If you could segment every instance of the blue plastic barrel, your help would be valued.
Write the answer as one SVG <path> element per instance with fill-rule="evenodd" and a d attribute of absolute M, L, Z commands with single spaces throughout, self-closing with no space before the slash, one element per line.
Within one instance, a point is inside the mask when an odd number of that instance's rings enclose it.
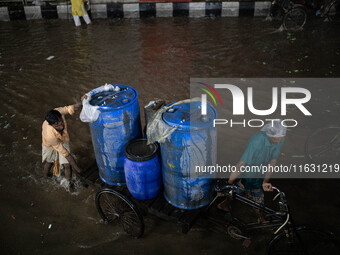
<path fill-rule="evenodd" d="M 162 172 L 164 189 L 164 195 L 167 201 L 174 206 L 183 209 L 195 209 L 203 207 L 209 204 L 212 200 L 214 196 L 213 177 L 209 174 L 196 171 L 196 166 L 207 166 L 211 165 L 216 166 L 217 152 L 217 139 L 216 128 L 213 127 L 213 119 L 217 117 L 216 110 L 211 106 L 207 104 L 207 115 L 201 115 L 200 102 L 192 102 L 190 103 L 184 103 L 176 105 L 164 112 L 162 118 L 165 123 L 172 127 L 178 127 L 168 138 L 165 143 L 161 143 Z"/>
<path fill-rule="evenodd" d="M 133 197 L 140 200 L 152 199 L 158 195 L 161 189 L 162 184 L 161 169 L 161 164 L 159 152 L 159 145 L 156 143 L 147 145 L 147 139 L 137 139 L 129 142 L 125 149 L 125 156 L 124 167 L 126 182 L 128 189 Z"/>
<path fill-rule="evenodd" d="M 91 97 L 90 104 L 99 106 L 100 113 L 97 120 L 89 124 L 92 137 L 92 141 L 94 149 L 96 160 L 99 170 L 99 176 L 104 182 L 110 185 L 125 185 L 124 164 L 124 150 L 127 143 L 131 140 L 142 137 L 140 118 L 140 113 L 136 90 L 130 86 L 122 85 L 113 85 L 116 89 L 111 89 L 107 91 L 96 93 L 96 89 L 90 92 Z"/>

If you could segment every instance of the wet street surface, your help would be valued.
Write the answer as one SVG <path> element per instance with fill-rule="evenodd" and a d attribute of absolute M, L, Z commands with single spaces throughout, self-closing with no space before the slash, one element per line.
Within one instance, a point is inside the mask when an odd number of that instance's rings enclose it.
<path fill-rule="evenodd" d="M 1 249 L 3 254 L 84 254 L 234 254 L 264 254 L 266 241 L 271 235 L 258 235 L 248 249 L 242 247 L 240 241 L 234 240 L 202 219 L 185 236 L 177 225 L 151 217 L 145 217 L 146 230 L 143 238 L 134 241 L 121 230 L 103 224 L 94 204 L 95 189 L 83 187 L 76 179 L 77 192 L 72 194 L 66 190 L 63 180 L 52 179 L 46 180 L 42 178 L 41 150 L 41 126 L 46 112 L 53 108 L 76 103 L 83 94 L 106 83 L 130 85 L 138 91 L 140 108 L 157 97 L 172 103 L 189 97 L 189 78 L 194 77 L 285 77 L 289 78 L 340 77 L 340 41 L 339 24 L 329 24 L 321 22 L 310 22 L 304 30 L 292 33 L 278 31 L 274 24 L 261 18 L 218 18 L 214 19 L 159 18 L 140 20 L 95 20 L 92 26 L 75 28 L 72 21 L 51 20 L 28 22 L 0 22 L 0 29 L 0 199 Z M 305 223 L 310 226 L 340 234 L 340 200 L 338 194 L 340 187 L 339 180 L 273 180 L 273 184 L 286 192 L 291 209 L 298 223 Z M 71 142 L 71 149 L 81 167 L 85 169 L 95 160 L 88 124 L 79 121 L 79 112 L 67 119 Z M 282 150 L 286 155 L 303 154 L 303 144 L 294 144 L 294 139 L 287 139 Z M 242 134 L 233 133 L 230 137 L 235 154 L 241 155 L 246 141 Z M 307 124 L 309 131 L 336 121 L 336 119 L 325 119 Z M 339 104 L 339 95 L 328 95 L 326 91 L 320 91 L 320 99 L 337 98 Z M 333 100 L 333 111 L 339 110 L 339 105 Z M 309 133 L 304 133 L 299 139 L 304 140 Z"/>

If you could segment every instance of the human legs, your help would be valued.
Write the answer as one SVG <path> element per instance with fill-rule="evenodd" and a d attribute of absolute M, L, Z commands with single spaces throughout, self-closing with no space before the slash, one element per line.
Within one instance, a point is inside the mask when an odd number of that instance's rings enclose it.
<path fill-rule="evenodd" d="M 72 177 L 72 168 L 67 159 L 61 155 L 59 153 L 59 159 L 60 163 L 63 167 L 65 172 L 65 177 L 68 181 L 71 189 L 72 188 L 73 190 Z M 71 154 L 69 144 L 63 144 L 63 145 Z"/>
<path fill-rule="evenodd" d="M 247 197 L 258 203 L 263 205 L 264 203 L 264 193 L 262 188 L 260 189 L 254 189 L 247 191 L 246 190 Z"/>
<path fill-rule="evenodd" d="M 70 165 L 67 159 L 60 154 L 59 155 L 59 161 L 60 163 L 63 167 L 65 171 L 65 178 L 69 181 L 71 181 L 72 174 L 72 170 Z M 70 148 L 69 144 L 63 144 L 64 148 L 69 151 L 70 154 L 71 152 L 70 153 Z"/>
<path fill-rule="evenodd" d="M 91 24 L 91 20 L 90 20 L 89 16 L 85 10 L 84 6 L 82 4 L 81 6 L 83 14 L 83 18 L 87 25 Z"/>
<path fill-rule="evenodd" d="M 64 164 L 61 166 L 63 166 L 65 173 L 65 178 L 67 179 L 69 186 L 71 192 L 74 192 L 74 185 L 72 181 L 72 169 L 70 165 L 71 164 Z"/>
<path fill-rule="evenodd" d="M 87 25 L 92 24 L 92 23 L 90 19 L 88 14 L 87 14 L 83 16 L 83 18 Z"/>
<path fill-rule="evenodd" d="M 47 178 L 51 169 L 53 165 L 53 163 L 45 162 L 43 170 L 43 174 L 45 178 Z"/>
<path fill-rule="evenodd" d="M 57 158 L 57 152 L 54 150 L 49 149 L 42 145 L 42 163 L 46 162 L 45 163 L 43 169 L 43 173 L 44 177 L 48 177 L 50 171 L 53 165 Z"/>
<path fill-rule="evenodd" d="M 246 196 L 250 199 L 251 199 L 256 202 L 262 205 L 264 205 L 264 193 L 262 188 L 260 188 L 258 189 L 247 190 L 246 192 Z M 263 222 L 264 220 L 263 211 L 260 209 L 255 209 L 255 211 L 260 221 Z"/>
<path fill-rule="evenodd" d="M 78 15 L 73 15 L 73 19 L 74 19 L 75 26 L 80 26 L 81 24 L 80 19 Z"/>
<path fill-rule="evenodd" d="M 71 181 L 72 174 L 72 170 L 70 164 L 63 164 L 63 166 L 65 173 L 65 178 L 69 181 Z"/>

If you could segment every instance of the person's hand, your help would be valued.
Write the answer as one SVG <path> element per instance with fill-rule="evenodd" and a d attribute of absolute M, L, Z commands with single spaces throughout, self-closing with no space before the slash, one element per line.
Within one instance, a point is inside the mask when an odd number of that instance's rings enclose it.
<path fill-rule="evenodd" d="M 272 192 L 273 191 L 272 184 L 270 183 L 263 183 L 262 186 L 263 190 L 266 191 L 271 191 Z"/>
<path fill-rule="evenodd" d="M 81 98 L 81 102 L 85 99 L 89 98 L 88 97 L 85 93 Z"/>
<path fill-rule="evenodd" d="M 235 180 L 231 179 L 230 180 L 229 178 L 227 183 L 230 185 L 234 185 L 233 184 Z"/>

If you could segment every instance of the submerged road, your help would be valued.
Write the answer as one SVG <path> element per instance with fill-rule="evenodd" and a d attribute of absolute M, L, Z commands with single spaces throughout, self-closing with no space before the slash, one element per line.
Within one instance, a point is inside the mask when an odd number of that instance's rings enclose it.
<path fill-rule="evenodd" d="M 132 240 L 120 229 L 113 229 L 102 223 L 94 205 L 95 190 L 78 185 L 78 191 L 71 195 L 63 186 L 62 180 L 44 180 L 42 176 L 41 153 L 41 126 L 46 112 L 52 108 L 75 103 L 86 92 L 105 83 L 117 83 L 131 85 L 139 92 L 139 102 L 141 106 L 157 97 L 172 102 L 189 97 L 189 77 L 340 77 L 340 40 L 339 25 L 314 22 L 301 31 L 294 33 L 278 32 L 271 22 L 266 22 L 261 18 L 218 18 L 214 19 L 158 18 L 141 20 L 95 20 L 92 26 L 75 28 L 72 21 L 53 20 L 0 22 L 0 29 L 0 201 L 1 249 L 3 254 L 84 254 L 240 254 L 263 254 L 265 243 L 264 237 L 245 251 L 237 241 L 206 226 L 206 222 L 200 222 L 187 235 L 183 235 L 177 226 L 151 217 L 146 218 L 146 232 L 142 239 Z M 339 182 L 335 180 L 279 180 L 275 185 L 286 191 L 297 221 L 339 233 L 339 215 L 340 201 L 336 195 L 340 187 Z M 80 122 L 78 114 L 68 118 L 72 149 L 80 166 L 84 168 L 92 162 L 94 158 L 88 124 Z M 241 154 L 246 142 L 245 138 L 234 134 L 230 140 L 239 141 L 233 149 L 237 155 Z M 297 148 L 293 141 L 287 141 L 283 150 L 284 154 Z M 324 123 L 313 123 L 310 130 L 320 127 Z M 327 98 L 327 92 L 320 91 L 320 96 Z"/>

